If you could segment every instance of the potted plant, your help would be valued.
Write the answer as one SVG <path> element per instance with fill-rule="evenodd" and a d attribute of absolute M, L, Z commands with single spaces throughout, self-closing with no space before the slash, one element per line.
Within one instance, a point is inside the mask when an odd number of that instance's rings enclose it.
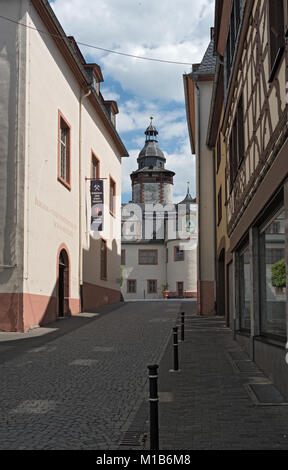
<path fill-rule="evenodd" d="M 277 289 L 282 289 L 284 293 L 284 291 L 286 287 L 286 263 L 285 259 L 283 259 L 278 262 L 273 265 L 272 265 L 271 269 L 272 273 L 271 279 L 273 287 Z"/>
<path fill-rule="evenodd" d="M 168 287 L 169 289 L 169 285 L 166 283 L 162 285 L 162 294 L 164 299 L 167 299 L 169 294 Z"/>

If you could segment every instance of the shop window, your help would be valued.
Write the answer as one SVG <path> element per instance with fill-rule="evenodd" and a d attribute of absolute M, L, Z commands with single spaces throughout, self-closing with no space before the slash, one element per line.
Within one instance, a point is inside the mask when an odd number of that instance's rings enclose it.
<path fill-rule="evenodd" d="M 274 336 L 286 339 L 286 274 L 285 251 L 285 213 L 282 207 L 268 223 L 261 227 L 260 234 L 260 320 L 261 334 L 265 336 Z"/>
<path fill-rule="evenodd" d="M 240 330 L 249 331 L 251 330 L 250 303 L 250 290 L 251 284 L 250 261 L 250 254 L 248 244 L 240 253 L 239 260 L 239 308 L 240 326 Z"/>

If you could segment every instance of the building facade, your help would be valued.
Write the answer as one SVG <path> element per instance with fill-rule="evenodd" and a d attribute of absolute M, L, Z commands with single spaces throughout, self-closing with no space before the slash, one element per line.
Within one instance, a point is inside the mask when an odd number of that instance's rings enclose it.
<path fill-rule="evenodd" d="M 215 31 L 217 57 L 223 68 L 223 109 L 218 109 L 218 116 L 222 111 L 222 120 L 218 135 L 222 134 L 225 146 L 226 160 L 226 201 L 227 232 L 229 239 L 229 248 L 226 252 L 226 266 L 228 273 L 225 284 L 228 297 L 229 314 L 236 339 L 246 350 L 250 356 L 271 378 L 284 395 L 288 397 L 288 379 L 285 347 L 287 342 L 287 243 L 288 188 L 287 184 L 288 170 L 287 157 L 288 143 L 287 108 L 288 54 L 287 41 L 288 13 L 286 1 L 259 0 L 255 1 L 243 0 L 216 2 Z M 211 129 L 217 129 L 219 124 L 212 123 Z"/>
<path fill-rule="evenodd" d="M 215 194 L 214 155 L 213 151 L 209 148 L 206 141 L 215 70 L 215 65 L 213 31 L 211 29 L 211 41 L 201 63 L 202 64 L 193 64 L 192 73 L 184 75 L 184 83 L 187 119 L 191 146 L 191 152 L 196 155 L 196 180 L 198 211 L 198 245 L 197 264 L 198 268 L 197 275 L 198 309 L 198 314 L 203 315 L 214 315 L 216 304 L 216 267 L 215 258 L 216 244 L 214 200 Z"/>
<path fill-rule="evenodd" d="M 230 241 L 227 231 L 227 213 L 226 209 L 227 193 L 226 143 L 222 131 L 222 127 L 224 115 L 224 66 L 223 61 L 224 49 L 222 37 L 227 35 L 227 27 L 222 23 L 220 29 L 219 18 L 218 14 L 215 20 L 214 37 L 214 52 L 216 59 L 216 65 L 209 120 L 207 138 L 207 144 L 213 153 L 215 182 L 214 206 L 216 230 L 216 248 L 215 252 L 216 260 L 216 311 L 218 315 L 225 316 L 227 326 L 233 326 L 232 308 L 229 308 L 229 283 L 233 283 L 232 274 L 232 255 L 230 249 Z M 231 1 L 227 2 L 219 2 L 216 7 L 216 11 L 220 5 L 224 12 L 230 11 L 231 5 Z"/>
<path fill-rule="evenodd" d="M 102 304 L 120 300 L 121 202 L 121 159 L 127 152 L 115 129 L 116 103 L 104 100 L 99 88 L 103 78 L 98 64 L 87 64 L 73 38 L 66 36 L 47 0 L 4 1 L 0 3 L 2 15 L 21 24 L 1 20 L 0 37 L 1 44 L 0 73 L 1 88 L 0 97 L 0 156 L 1 162 L 0 201 L 0 329 L 6 331 L 24 331 L 34 326 L 45 324 L 57 318 L 97 307 Z M 104 178 L 104 200 L 111 203 L 105 205 L 104 230 L 93 238 L 90 233 L 90 178 Z"/>
<path fill-rule="evenodd" d="M 197 210 L 196 200 L 192 198 L 188 189 L 186 198 L 178 204 L 173 204 L 173 178 L 175 173 L 165 168 L 166 159 L 158 144 L 158 132 L 151 122 L 145 133 L 146 137 L 145 144 L 138 157 L 138 169 L 131 174 L 132 190 L 132 202 L 122 207 L 122 293 L 125 300 L 148 299 L 153 300 L 165 297 L 172 298 L 196 298 L 197 286 L 196 278 L 197 226 L 196 216 Z"/>

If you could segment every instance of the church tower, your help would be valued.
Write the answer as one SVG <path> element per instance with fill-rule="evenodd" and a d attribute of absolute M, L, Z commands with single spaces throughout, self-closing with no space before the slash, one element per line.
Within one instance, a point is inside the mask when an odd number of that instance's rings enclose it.
<path fill-rule="evenodd" d="M 166 204 L 173 203 L 173 179 L 176 174 L 172 171 L 165 169 L 166 159 L 161 149 L 159 148 L 157 139 L 158 133 L 157 129 L 152 125 L 153 119 L 151 116 L 151 122 L 149 126 L 145 131 L 146 139 L 144 147 L 139 154 L 137 161 L 138 163 L 138 170 L 137 170 L 131 174 L 132 188 L 132 202 L 138 204 L 152 203 L 155 204 L 160 203 L 165 205 Z"/>

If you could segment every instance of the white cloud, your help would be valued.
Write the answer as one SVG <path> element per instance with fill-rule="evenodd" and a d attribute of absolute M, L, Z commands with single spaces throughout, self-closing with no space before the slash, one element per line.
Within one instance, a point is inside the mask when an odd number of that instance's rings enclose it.
<path fill-rule="evenodd" d="M 166 154 L 167 160 L 166 168 L 175 171 L 174 188 L 175 203 L 186 195 L 186 182 L 190 180 L 191 194 L 195 195 L 195 158 L 191 153 L 188 137 L 184 99 L 183 74 L 191 71 L 191 65 L 174 65 L 134 59 L 80 46 L 87 61 L 100 63 L 105 81 L 101 86 L 104 98 L 117 100 L 119 108 L 117 119 L 117 128 L 129 151 L 130 158 L 122 160 L 123 190 L 125 197 L 131 193 L 131 185 L 130 174 L 137 169 L 137 158 L 145 140 L 144 132 L 149 123 L 149 116 L 155 116 L 154 122 L 159 132 L 159 145 Z M 209 43 L 210 28 L 213 24 L 214 0 L 162 0 L 157 2 L 149 0 L 54 0 L 52 6 L 66 33 L 74 36 L 76 40 L 104 48 L 141 56 L 187 63 L 191 64 L 200 62 Z"/>
<path fill-rule="evenodd" d="M 197 2 L 189 0 L 164 0 L 156 2 L 152 0 L 138 1 L 130 0 L 56 0 L 52 4 L 54 10 L 64 28 L 66 33 L 75 36 L 76 40 L 105 48 L 140 56 L 192 63 L 199 62 L 208 45 L 209 29 L 213 21 L 214 0 L 198 0 Z M 109 54 L 89 48 L 82 48 L 82 51 L 90 56 L 91 60 L 99 62 L 102 67 L 105 81 L 111 76 L 120 83 L 123 89 L 139 96 L 169 101 L 184 102 L 182 77 L 183 73 L 191 71 L 191 66 L 165 64 L 128 58 L 119 55 Z"/>
<path fill-rule="evenodd" d="M 137 98 L 137 100 L 130 100 L 122 103 L 119 107 L 119 115 L 117 123 L 117 128 L 120 133 L 135 131 L 140 131 L 144 133 L 145 130 L 149 124 L 150 115 L 154 118 L 154 123 L 158 130 L 161 136 L 161 140 L 168 140 L 176 136 L 179 136 L 179 130 L 182 137 L 184 133 L 184 128 L 187 134 L 187 129 L 185 109 L 182 105 L 172 109 L 165 107 L 159 103 L 154 102 Z"/>
<path fill-rule="evenodd" d="M 105 85 L 101 87 L 101 93 L 102 93 L 105 100 L 111 100 L 118 101 L 120 98 L 120 94 L 116 92 L 111 89 L 106 85 Z"/>

